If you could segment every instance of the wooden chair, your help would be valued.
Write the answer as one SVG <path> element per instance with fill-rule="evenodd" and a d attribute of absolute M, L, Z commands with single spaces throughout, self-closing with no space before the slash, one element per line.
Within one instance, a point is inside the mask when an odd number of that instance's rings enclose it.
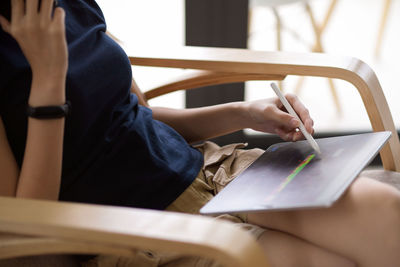
<path fill-rule="evenodd" d="M 215 259 L 226 266 L 238 267 L 253 266 L 268 266 L 267 261 L 255 240 L 247 233 L 226 222 L 216 220 L 206 217 L 161 211 L 94 205 L 0 197 L 0 266 L 79 266 L 75 259 L 65 254 L 106 254 L 126 256 L 134 256 L 138 249 L 176 252 Z M 132 65 L 196 69 L 192 74 L 169 84 L 147 92 L 145 97 L 150 98 L 166 93 L 191 87 L 251 80 L 282 80 L 288 75 L 320 76 L 345 80 L 353 84 L 358 90 L 363 100 L 374 131 L 390 130 L 393 134 L 388 144 L 381 151 L 382 160 L 386 175 L 398 186 L 400 179 L 400 142 L 388 106 L 377 78 L 369 66 L 355 58 L 331 56 L 323 54 L 302 54 L 278 52 L 259 52 L 237 49 L 187 47 L 178 51 L 157 52 L 151 55 L 133 54 L 130 58 Z"/>
<path fill-rule="evenodd" d="M 377 60 L 380 56 L 382 43 L 385 29 L 389 14 L 392 4 L 392 0 L 385 0 L 385 1 L 381 17 L 379 27 L 377 39 L 375 47 L 375 57 Z"/>

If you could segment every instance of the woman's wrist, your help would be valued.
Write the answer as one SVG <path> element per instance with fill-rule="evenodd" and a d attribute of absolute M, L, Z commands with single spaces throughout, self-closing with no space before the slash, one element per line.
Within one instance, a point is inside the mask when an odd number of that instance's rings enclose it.
<path fill-rule="evenodd" d="M 47 84 L 51 85 L 58 84 L 64 84 L 66 79 L 67 73 L 67 69 L 64 69 L 64 67 L 57 70 L 53 69 L 54 70 L 48 70 L 41 68 L 32 68 L 32 83 L 43 84 Z"/>
<path fill-rule="evenodd" d="M 66 100 L 65 97 L 65 77 L 58 77 L 56 78 L 52 77 L 48 77 L 47 79 L 43 76 L 37 76 L 33 75 L 32 80 L 31 90 L 28 102 L 29 105 L 33 107 L 41 106 L 54 105 L 60 105 L 64 104 Z"/>
<path fill-rule="evenodd" d="M 232 110 L 233 114 L 233 118 L 235 118 L 235 124 L 241 129 L 249 128 L 251 124 L 251 118 L 249 115 L 249 107 L 248 102 L 242 102 L 244 101 L 240 102 L 236 102 L 230 103 L 231 105 Z"/>

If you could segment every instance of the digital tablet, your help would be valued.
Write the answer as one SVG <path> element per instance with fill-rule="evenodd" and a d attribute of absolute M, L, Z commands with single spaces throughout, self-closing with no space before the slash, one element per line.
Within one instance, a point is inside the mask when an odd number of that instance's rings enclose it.
<path fill-rule="evenodd" d="M 314 151 L 306 141 L 278 143 L 271 146 L 251 165 L 238 176 L 199 211 L 203 214 L 236 213 L 275 210 L 283 210 L 328 207 L 337 201 L 362 170 L 368 165 L 391 136 L 391 132 L 375 132 L 371 133 L 316 139 L 321 151 L 321 156 L 317 156 Z"/>

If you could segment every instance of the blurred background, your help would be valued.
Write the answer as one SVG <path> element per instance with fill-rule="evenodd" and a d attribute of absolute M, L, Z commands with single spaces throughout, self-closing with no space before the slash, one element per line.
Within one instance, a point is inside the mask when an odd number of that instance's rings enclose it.
<path fill-rule="evenodd" d="M 381 83 L 392 113 L 397 128 L 400 129 L 400 88 L 398 80 L 400 69 L 397 64 L 400 60 L 400 0 L 317 0 L 305 1 L 283 0 L 148 0 L 144 1 L 134 0 L 97 0 L 105 15 L 109 31 L 120 39 L 126 50 L 138 49 L 151 51 L 186 45 L 195 45 L 233 47 L 247 47 L 254 50 L 303 52 L 320 51 L 334 55 L 344 55 L 360 58 L 374 69 Z M 335 80 L 330 83 L 327 79 L 288 77 L 282 84 L 283 91 L 296 93 L 308 107 L 315 122 L 316 135 L 321 137 L 348 133 L 370 131 L 371 128 L 361 100 L 355 88 L 346 82 Z M 211 104 L 217 99 L 226 99 L 235 100 L 234 93 L 214 96 L 204 92 L 195 92 L 195 99 L 204 99 L 203 103 L 198 103 L 184 93 L 178 92 L 149 101 L 151 105 L 157 105 L 180 108 Z M 165 82 L 182 72 L 182 70 L 134 67 L 133 72 L 135 78 L 143 91 Z M 244 85 L 226 85 L 239 86 L 236 90 L 244 90 L 244 100 L 251 100 L 274 96 L 268 82 L 248 82 Z M 274 137 L 263 135 L 250 131 L 222 140 L 222 143 L 237 141 L 257 140 L 249 144 L 253 146 L 267 147 L 270 142 L 275 142 Z"/>

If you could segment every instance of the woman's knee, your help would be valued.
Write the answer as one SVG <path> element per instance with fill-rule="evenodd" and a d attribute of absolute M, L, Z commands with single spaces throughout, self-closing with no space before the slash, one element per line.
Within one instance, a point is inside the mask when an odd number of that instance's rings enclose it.
<path fill-rule="evenodd" d="M 400 251 L 400 191 L 393 187 L 367 178 L 361 178 L 348 190 L 355 190 L 352 192 L 359 192 L 358 196 L 361 201 L 356 201 L 359 203 L 358 208 L 354 212 L 359 215 L 356 219 L 356 227 L 365 233 L 358 237 L 365 240 L 369 240 L 373 243 L 368 246 L 376 252 L 375 255 L 364 256 L 365 259 L 359 258 L 360 262 L 367 259 L 371 262 L 377 262 L 385 263 L 380 266 L 395 266 L 400 260 L 400 254 L 397 252 Z"/>
<path fill-rule="evenodd" d="M 367 178 L 361 177 L 357 179 L 349 189 L 351 195 L 352 193 L 351 199 L 357 201 L 363 208 L 367 209 L 371 212 L 383 212 L 391 214 L 394 217 L 400 217 L 400 192 L 395 188 L 377 181 Z"/>
<path fill-rule="evenodd" d="M 395 188 L 368 178 L 359 178 L 349 190 L 356 192 L 361 201 L 357 201 L 360 214 L 365 214 L 368 219 L 365 223 L 373 223 L 385 232 L 391 232 L 390 235 L 392 235 L 396 232 L 400 240 L 400 192 Z"/>

